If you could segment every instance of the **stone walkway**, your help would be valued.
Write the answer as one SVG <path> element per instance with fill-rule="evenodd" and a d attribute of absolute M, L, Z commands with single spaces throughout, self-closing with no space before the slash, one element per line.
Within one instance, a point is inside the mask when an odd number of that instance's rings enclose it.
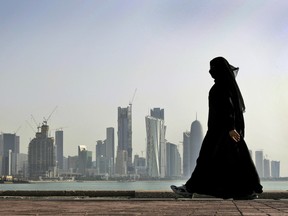
<path fill-rule="evenodd" d="M 0 215 L 7 215 L 11 216 L 16 215 L 69 215 L 73 216 L 84 215 L 147 215 L 151 216 L 158 215 L 174 215 L 178 216 L 185 215 L 209 216 L 213 215 L 226 216 L 242 215 L 259 216 L 281 216 L 288 215 L 288 200 L 284 199 L 283 200 L 261 199 L 248 201 L 244 200 L 235 200 L 207 199 L 131 199 L 115 198 L 105 199 L 93 198 L 95 199 L 76 198 L 66 198 L 62 199 L 44 198 L 39 199 L 17 198 L 2 197 L 0 201 Z"/>

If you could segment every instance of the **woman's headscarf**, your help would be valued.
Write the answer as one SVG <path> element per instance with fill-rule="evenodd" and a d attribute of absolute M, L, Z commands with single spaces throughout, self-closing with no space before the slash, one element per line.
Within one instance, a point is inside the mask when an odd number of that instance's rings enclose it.
<path fill-rule="evenodd" d="M 234 108 L 238 108 L 238 111 L 243 112 L 245 111 L 245 106 L 243 98 L 241 92 L 235 79 L 237 75 L 239 68 L 230 65 L 226 59 L 222 57 L 216 57 L 210 61 L 210 68 L 209 72 L 213 78 L 214 78 L 216 83 L 218 82 L 225 86 L 228 90 L 231 95 L 234 106 L 237 106 Z"/>

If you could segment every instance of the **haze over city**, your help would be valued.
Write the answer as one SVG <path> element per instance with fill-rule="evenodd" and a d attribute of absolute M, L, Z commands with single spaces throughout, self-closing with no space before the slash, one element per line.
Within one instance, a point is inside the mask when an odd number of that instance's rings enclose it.
<path fill-rule="evenodd" d="M 209 74 L 209 61 L 216 56 L 224 56 L 231 64 L 240 68 L 237 79 L 246 104 L 245 120 L 247 145 L 252 151 L 262 149 L 269 159 L 281 161 L 281 176 L 288 176 L 288 135 L 287 131 L 288 119 L 288 103 L 286 94 L 288 90 L 287 57 L 288 46 L 286 41 L 288 36 L 288 2 L 279 0 L 273 1 L 225 1 L 191 1 L 185 0 L 149 1 L 107 0 L 103 1 L 49 0 L 0 0 L 0 71 L 1 75 L 0 84 L 1 97 L 0 132 L 17 133 L 20 137 L 20 152 L 27 153 L 28 144 L 35 134 L 26 121 L 38 130 L 31 117 L 32 114 L 39 125 L 53 112 L 48 122 L 53 137 L 56 129 L 62 128 L 64 132 L 64 156 L 77 155 L 77 145 L 85 145 L 94 153 L 96 141 L 105 139 L 106 127 L 114 127 L 117 133 L 117 107 L 127 107 L 132 101 L 133 155 L 146 151 L 145 117 L 153 107 L 159 107 L 165 110 L 166 139 L 170 142 L 181 145 L 184 131 L 189 130 L 192 122 L 197 118 L 202 124 L 204 134 L 207 129 L 208 105 L 208 92 L 214 81 Z M 115 145 L 117 148 L 117 135 Z"/>

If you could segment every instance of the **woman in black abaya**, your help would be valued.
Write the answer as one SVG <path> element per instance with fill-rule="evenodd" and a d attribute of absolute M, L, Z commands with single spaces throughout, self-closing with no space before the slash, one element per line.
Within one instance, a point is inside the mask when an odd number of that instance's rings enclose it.
<path fill-rule="evenodd" d="M 179 187 L 172 185 L 171 189 L 176 193 L 186 197 L 192 197 L 193 193 L 204 194 L 222 198 L 247 199 L 255 198 L 257 193 L 262 193 L 262 187 L 258 175 L 246 144 L 244 140 L 244 123 L 243 114 L 245 107 L 243 99 L 235 78 L 239 69 L 230 65 L 226 59 L 222 57 L 217 57 L 210 61 L 210 73 L 215 82 L 209 93 L 209 105 L 208 130 L 203 141 L 195 169 L 190 178 L 185 185 Z"/>

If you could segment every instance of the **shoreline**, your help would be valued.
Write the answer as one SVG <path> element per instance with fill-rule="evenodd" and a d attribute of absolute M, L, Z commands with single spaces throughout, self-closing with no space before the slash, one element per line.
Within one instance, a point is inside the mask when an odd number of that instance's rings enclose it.
<path fill-rule="evenodd" d="M 104 199 L 110 198 L 117 199 L 174 199 L 184 198 L 176 194 L 171 191 L 155 191 L 133 190 L 72 190 L 63 190 L 59 191 L 47 190 L 19 190 L 15 191 L 11 190 L 7 190 L 3 191 L 0 191 L 0 199 L 37 199 L 41 198 L 46 199 L 57 199 L 62 198 L 91 199 L 97 198 Z M 270 191 L 265 191 L 261 194 L 258 194 L 258 199 L 272 199 L 276 200 L 283 199 L 288 199 L 288 191 L 280 190 L 272 190 Z M 215 199 L 215 197 L 199 194 L 194 194 L 194 198 Z"/>

